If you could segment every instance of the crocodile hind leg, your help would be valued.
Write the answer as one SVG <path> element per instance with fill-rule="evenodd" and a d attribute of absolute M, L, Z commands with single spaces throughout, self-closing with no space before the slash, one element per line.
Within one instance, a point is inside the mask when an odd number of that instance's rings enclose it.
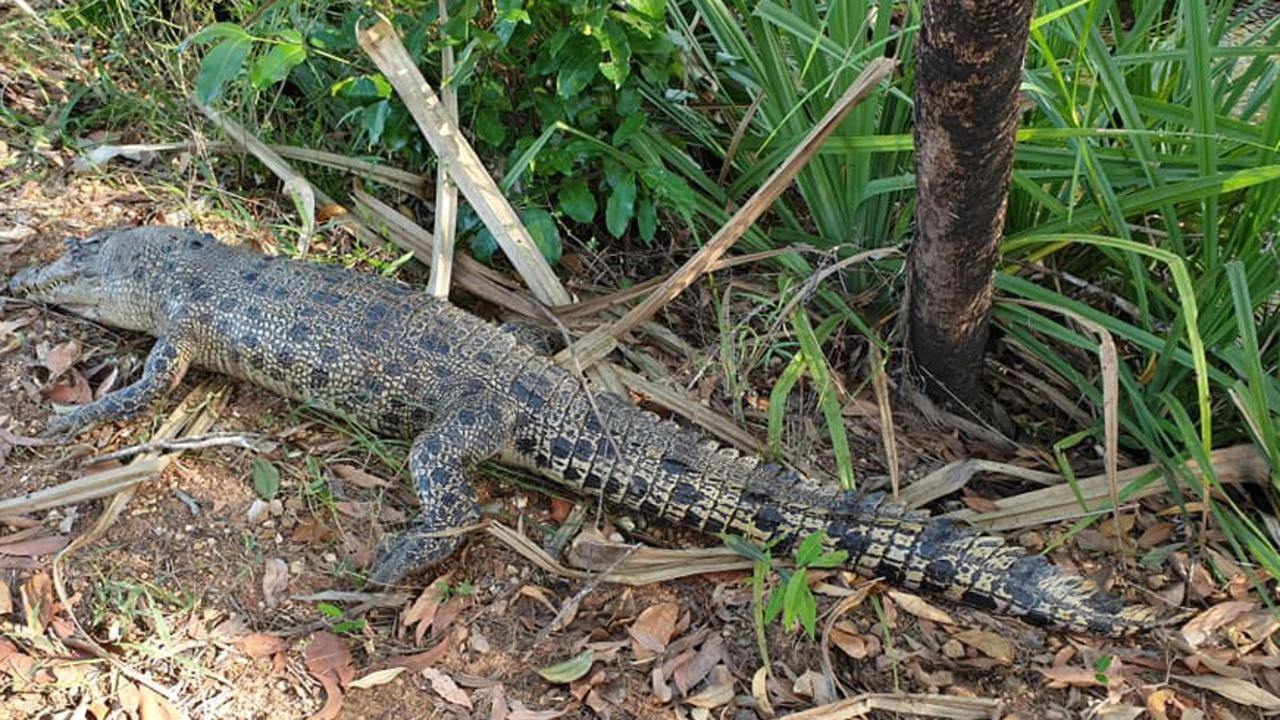
<path fill-rule="evenodd" d="M 462 538 L 458 530 L 477 521 L 479 516 L 476 495 L 467 475 L 478 463 L 496 454 L 509 440 L 515 420 L 515 412 L 510 403 L 482 390 L 465 388 L 447 393 L 454 401 L 442 411 L 433 426 L 415 439 L 410 453 L 410 469 L 422 506 L 422 516 L 411 528 L 382 547 L 374 564 L 371 581 L 380 584 L 393 583 L 415 569 L 431 565 L 445 559 L 460 545 Z"/>
<path fill-rule="evenodd" d="M 146 361 L 141 378 L 130 385 L 105 395 L 94 402 L 79 407 L 50 421 L 46 431 L 47 435 L 59 435 L 77 432 L 103 422 L 126 420 L 138 415 L 149 408 L 151 404 L 178 384 L 193 360 L 189 344 L 177 337 L 160 338 L 153 347 Z"/>

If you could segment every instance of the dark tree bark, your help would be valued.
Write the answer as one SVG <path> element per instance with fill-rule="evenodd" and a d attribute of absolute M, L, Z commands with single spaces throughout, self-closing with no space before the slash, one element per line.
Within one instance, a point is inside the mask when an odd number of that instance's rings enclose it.
<path fill-rule="evenodd" d="M 918 195 L 917 232 L 910 256 L 908 328 L 911 353 L 931 395 L 971 403 L 980 396 L 980 376 L 990 314 L 994 266 L 1005 217 L 1007 188 L 1011 171 L 1018 113 L 1017 100 L 1034 0 L 924 0 L 915 89 L 915 134 Z"/>

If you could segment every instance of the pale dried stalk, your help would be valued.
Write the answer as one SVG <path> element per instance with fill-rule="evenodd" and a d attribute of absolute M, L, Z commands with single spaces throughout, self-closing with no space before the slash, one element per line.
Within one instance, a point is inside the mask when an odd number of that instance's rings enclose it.
<path fill-rule="evenodd" d="M 445 164 L 441 163 L 438 168 L 436 192 L 435 239 L 433 247 L 433 257 L 427 291 L 439 298 L 448 299 L 453 265 L 458 201 L 456 187 L 450 178 Z M 448 119 L 456 125 L 458 121 L 458 105 L 456 89 L 448 80 L 454 74 L 454 55 L 452 47 L 446 43 L 443 48 L 441 59 L 441 74 L 446 80 L 441 89 L 444 105 L 444 111 Z M 442 25 L 448 22 L 447 0 L 439 0 L 439 20 Z"/>
<path fill-rule="evenodd" d="M 654 314 L 693 283 L 741 237 L 783 192 L 824 141 L 861 100 L 865 99 L 892 70 L 896 63 L 889 58 L 878 58 L 869 63 L 853 84 L 787 158 L 727 223 L 696 253 L 657 289 L 616 323 L 598 328 L 556 356 L 555 361 L 565 366 L 575 354 L 579 363 L 589 365 L 603 357 L 615 347 L 617 338 Z"/>
<path fill-rule="evenodd" d="M 390 24 L 384 19 L 367 29 L 357 31 L 358 42 L 395 89 L 445 168 L 535 296 L 550 306 L 565 304 L 571 300 L 511 206 L 470 145 L 450 118 L 433 90 L 416 66 Z"/>
<path fill-rule="evenodd" d="M 299 242 L 299 252 L 305 256 L 314 232 L 315 221 L 316 191 L 308 180 L 296 171 L 277 153 L 238 123 L 215 110 L 193 99 L 192 101 L 205 115 L 212 122 L 236 143 L 252 154 L 283 182 L 285 190 L 293 200 L 302 224 L 302 236 Z"/>

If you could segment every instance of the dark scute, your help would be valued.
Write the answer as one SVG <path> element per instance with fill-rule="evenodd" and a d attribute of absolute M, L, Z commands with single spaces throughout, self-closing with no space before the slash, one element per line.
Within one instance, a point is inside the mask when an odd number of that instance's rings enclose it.
<path fill-rule="evenodd" d="M 583 480 L 582 486 L 583 490 L 590 491 L 596 490 L 603 486 L 605 480 L 605 476 L 595 471 L 590 471 Z"/>
<path fill-rule="evenodd" d="M 770 505 L 764 505 L 757 512 L 754 519 L 754 523 L 757 528 L 763 532 L 770 533 L 778 528 L 783 523 L 784 519 L 781 513 L 777 508 Z"/>
<path fill-rule="evenodd" d="M 482 351 L 477 354 L 475 359 L 479 364 L 487 367 L 492 365 L 495 361 L 493 354 L 487 351 Z"/>
<path fill-rule="evenodd" d="M 286 348 L 278 351 L 275 356 L 276 363 L 282 368 L 287 369 L 292 367 L 297 361 L 296 355 L 294 353 L 291 349 Z"/>
<path fill-rule="evenodd" d="M 551 455 L 557 459 L 566 459 L 572 454 L 574 446 L 568 439 L 562 437 L 558 437 L 553 440 L 551 447 Z"/>
<path fill-rule="evenodd" d="M 702 527 L 703 531 L 709 534 L 716 534 L 725 529 L 725 523 L 723 519 L 715 516 L 708 515 Z"/>
<path fill-rule="evenodd" d="M 637 476 L 633 476 L 629 482 L 628 491 L 629 494 L 636 497 L 643 497 L 647 492 L 649 485 L 647 481 L 641 477 Z"/>
<path fill-rule="evenodd" d="M 276 300 L 285 300 L 289 295 L 289 290 L 285 287 L 281 285 L 277 285 L 272 289 L 271 294 L 272 298 Z"/>
<path fill-rule="evenodd" d="M 458 413 L 457 417 L 460 424 L 467 427 L 474 427 L 478 422 L 478 417 L 475 412 L 469 409 L 464 409 Z"/>
<path fill-rule="evenodd" d="M 297 343 L 305 342 L 310 332 L 310 328 L 306 323 L 296 322 L 290 326 L 288 337 L 290 341 Z"/>
<path fill-rule="evenodd" d="M 445 487 L 452 481 L 452 475 L 449 470 L 443 467 L 438 467 L 431 470 L 427 476 L 432 486 Z"/>
<path fill-rule="evenodd" d="M 935 558 L 927 563 L 924 570 L 924 576 L 923 586 L 927 589 L 944 589 L 952 586 L 957 570 L 953 561 L 948 558 Z"/>
<path fill-rule="evenodd" d="M 386 364 L 383 369 L 383 375 L 390 377 L 398 377 L 402 375 L 404 371 L 402 365 L 393 361 Z"/>
<path fill-rule="evenodd" d="M 683 458 L 672 456 L 664 456 L 660 462 L 660 469 L 669 475 L 674 476 L 685 475 L 689 470 L 689 466 Z"/>
<path fill-rule="evenodd" d="M 217 308 L 222 311 L 229 311 L 233 310 L 237 307 L 238 303 L 235 297 L 230 295 L 223 297 L 218 301 Z"/>
<path fill-rule="evenodd" d="M 572 466 L 568 466 L 561 472 L 565 480 L 571 482 L 576 482 L 581 476 L 581 472 Z"/>
<path fill-rule="evenodd" d="M 309 387 L 314 390 L 324 389 L 328 384 L 330 379 L 328 371 L 321 367 L 313 367 L 310 373 Z"/>
<path fill-rule="evenodd" d="M 866 531 L 848 531 L 836 538 L 836 546 L 841 549 L 846 550 L 849 554 L 850 562 L 854 561 L 863 554 L 866 550 L 868 542 L 868 537 Z"/>
<path fill-rule="evenodd" d="M 536 448 L 536 442 L 532 438 L 524 437 L 516 438 L 514 445 L 517 452 L 525 456 L 529 456 L 533 454 Z"/>
<path fill-rule="evenodd" d="M 579 460 L 585 461 L 591 459 L 595 452 L 595 444 L 589 439 L 583 438 L 578 440 L 574 447 L 574 457 Z"/>
<path fill-rule="evenodd" d="M 997 609 L 997 603 L 993 597 L 985 593 L 973 590 L 966 590 L 961 599 L 963 603 L 979 609 L 990 611 Z"/>
<path fill-rule="evenodd" d="M 701 501 L 703 497 L 703 493 L 695 486 L 691 483 L 683 481 L 676 483 L 672 490 L 672 500 L 674 504 L 681 506 L 690 506 L 695 505 Z"/>

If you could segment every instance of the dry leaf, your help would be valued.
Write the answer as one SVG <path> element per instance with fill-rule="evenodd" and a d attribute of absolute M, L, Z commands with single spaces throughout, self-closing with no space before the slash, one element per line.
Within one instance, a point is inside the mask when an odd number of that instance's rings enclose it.
<path fill-rule="evenodd" d="M 67 381 L 44 387 L 43 395 L 58 405 L 83 405 L 93 401 L 93 393 L 87 381 L 78 371 L 72 370 Z"/>
<path fill-rule="evenodd" d="M 458 686 L 451 677 L 431 666 L 422 671 L 422 675 L 427 679 L 436 693 L 447 702 L 464 707 L 469 710 L 473 708 L 470 696 Z"/>
<path fill-rule="evenodd" d="M 1060 688 L 1069 686 L 1082 687 L 1094 687 L 1102 684 L 1099 680 L 1099 673 L 1083 667 L 1059 666 L 1060 667 L 1042 668 L 1038 671 L 1049 680 L 1048 688 Z"/>
<path fill-rule="evenodd" d="M 684 700 L 685 703 L 696 707 L 711 709 L 730 703 L 734 696 L 732 680 L 723 684 L 714 684 L 707 687 L 695 695 Z"/>
<path fill-rule="evenodd" d="M 428 650 L 416 654 L 396 657 L 389 661 L 389 664 L 400 667 L 404 667 L 412 671 L 418 672 L 439 662 L 447 653 L 450 647 L 452 638 L 447 637 Z"/>
<path fill-rule="evenodd" d="M 117 690 L 116 697 L 122 709 L 130 716 L 135 715 L 139 707 L 141 700 L 138 686 L 132 682 L 127 680 L 121 680 Z"/>
<path fill-rule="evenodd" d="M 42 363 L 50 372 L 50 383 L 73 366 L 80 356 L 81 352 L 80 344 L 74 339 L 60 344 L 49 350 L 42 359 Z"/>
<path fill-rule="evenodd" d="M 943 610 L 930 604 L 920 597 L 915 595 L 898 591 L 889 591 L 888 595 L 905 611 L 919 618 L 943 624 L 952 625 L 956 624 L 949 614 Z"/>
<path fill-rule="evenodd" d="M 1190 676 L 1174 675 L 1173 678 L 1189 685 L 1216 693 L 1234 702 L 1260 708 L 1267 711 L 1280 711 L 1280 698 L 1261 688 L 1254 683 L 1241 679 L 1221 677 L 1216 675 Z"/>
<path fill-rule="evenodd" d="M 185 717 L 183 713 L 173 706 L 167 699 L 145 686 L 139 686 L 139 701 L 138 712 L 140 720 L 179 720 Z"/>
<path fill-rule="evenodd" d="M 273 558 L 265 561 L 262 583 L 262 590 L 267 607 L 275 607 L 283 601 L 288 585 L 288 565 L 283 559 Z"/>
<path fill-rule="evenodd" d="M 240 638 L 236 643 L 236 647 L 242 652 L 254 659 L 268 658 L 287 650 L 288 645 L 286 639 L 265 633 L 254 633 Z"/>
<path fill-rule="evenodd" d="M 768 679 L 769 675 L 767 666 L 762 666 L 754 673 L 751 686 L 752 695 L 756 703 L 758 712 L 766 718 L 772 718 L 775 714 L 770 701 L 768 693 Z"/>
<path fill-rule="evenodd" d="M 0 615 L 6 615 L 13 611 L 13 605 L 11 593 L 8 583 L 4 578 L 0 578 Z"/>
<path fill-rule="evenodd" d="M 832 627 L 830 635 L 831 642 L 852 659 L 863 659 L 867 657 L 867 644 L 863 637 L 859 634 L 850 622 L 843 620 L 838 622 Z"/>
<path fill-rule="evenodd" d="M 1106 705 L 1098 710 L 1095 716 L 1099 720 L 1135 720 L 1143 715 L 1145 708 L 1129 705 Z"/>
<path fill-rule="evenodd" d="M 330 466 L 333 473 L 342 480 L 364 489 L 381 488 L 386 488 L 394 486 L 391 482 L 354 466 L 343 464 L 337 464 Z"/>
<path fill-rule="evenodd" d="M 395 666 L 374 671 L 352 681 L 348 687 L 358 689 L 366 689 L 386 684 L 392 681 L 407 669 L 403 666 Z"/>
<path fill-rule="evenodd" d="M 450 578 L 452 573 L 445 573 L 426 586 L 419 596 L 402 615 L 401 621 L 400 638 L 404 635 L 405 631 L 416 625 L 415 638 L 415 644 L 421 644 L 423 638 L 434 622 Z"/>
<path fill-rule="evenodd" d="M 1012 664 L 1016 656 L 1016 650 L 1013 644 L 1001 635 L 992 632 L 976 629 L 971 629 L 956 633 L 952 636 L 961 642 L 978 650 L 987 656 L 1007 664 Z"/>
<path fill-rule="evenodd" d="M 49 535 L 11 543 L 4 543 L 0 540 L 0 555 L 5 555 L 27 557 L 36 557 L 56 553 L 68 544 L 69 538 L 59 535 Z"/>
<path fill-rule="evenodd" d="M 637 659 L 644 659 L 662 652 L 671 640 L 679 613 L 679 606 L 673 601 L 652 606 L 641 612 L 628 631 L 633 641 L 633 646 Z"/>
<path fill-rule="evenodd" d="M 690 661 L 678 666 L 673 673 L 672 678 L 682 696 L 687 695 L 690 688 L 694 687 L 704 679 L 716 665 L 725 660 L 724 642 L 720 635 L 712 635 L 703 645 L 696 655 Z"/>
<path fill-rule="evenodd" d="M 1207 641 L 1217 629 L 1232 622 L 1243 614 L 1254 609 L 1255 603 L 1244 601 L 1224 601 L 1201 613 L 1185 624 L 1181 630 L 1184 639 L 1193 648 L 1198 648 Z"/>
<path fill-rule="evenodd" d="M 351 664 L 351 655 L 345 643 L 337 636 L 326 631 L 320 631 L 315 634 L 304 655 L 306 666 L 313 676 L 320 681 L 326 692 L 325 705 L 313 716 L 312 720 L 333 720 L 341 710 L 343 699 L 342 687 L 350 682 L 354 676 L 354 669 Z"/>
<path fill-rule="evenodd" d="M 500 682 L 491 688 L 491 707 L 489 720 L 507 720 L 510 711 L 506 701 L 504 686 Z"/>

